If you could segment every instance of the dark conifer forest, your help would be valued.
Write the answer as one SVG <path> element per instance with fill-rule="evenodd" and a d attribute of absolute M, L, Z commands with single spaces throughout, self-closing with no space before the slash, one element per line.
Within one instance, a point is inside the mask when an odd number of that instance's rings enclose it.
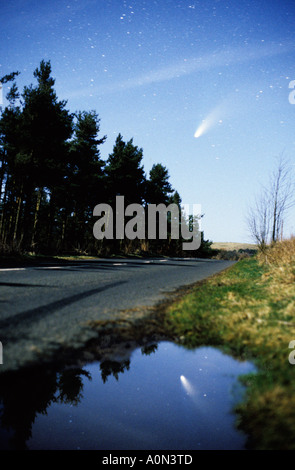
<path fill-rule="evenodd" d="M 107 203 L 113 208 L 117 195 L 124 195 L 125 204 L 137 203 L 145 207 L 149 204 L 166 204 L 175 203 L 181 207 L 181 196 L 170 184 L 168 169 L 160 163 L 155 163 L 147 176 L 143 166 L 143 149 L 136 146 L 132 139 L 126 142 L 120 133 L 114 142 L 113 151 L 105 161 L 101 156 L 101 149 L 107 137 L 100 134 L 100 118 L 96 110 L 71 112 L 67 109 L 67 102 L 59 100 L 54 89 L 55 81 L 52 77 L 51 63 L 43 60 L 34 72 L 34 84 L 25 87 L 20 94 L 17 85 L 18 72 L 13 72 L 0 79 L 3 85 L 8 83 L 7 106 L 1 109 L 0 124 L 0 254 L 20 253 L 51 254 L 83 254 L 105 256 L 115 254 L 182 255 L 182 242 L 168 236 L 166 240 L 130 239 L 97 240 L 93 235 L 94 216 L 93 209 L 98 203 Z M 210 242 L 203 240 L 199 250 L 185 253 L 189 256 L 200 256 L 209 250 Z"/>

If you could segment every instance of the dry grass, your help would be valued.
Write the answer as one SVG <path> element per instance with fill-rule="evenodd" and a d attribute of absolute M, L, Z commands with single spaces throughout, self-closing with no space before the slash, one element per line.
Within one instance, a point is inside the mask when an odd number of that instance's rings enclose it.
<path fill-rule="evenodd" d="M 269 269 L 268 270 L 268 275 L 271 275 L 276 282 L 287 284 L 293 284 L 295 281 L 295 237 L 291 237 L 290 239 L 279 242 L 268 248 L 265 253 L 259 253 L 258 259 L 261 264 L 267 264 Z"/>

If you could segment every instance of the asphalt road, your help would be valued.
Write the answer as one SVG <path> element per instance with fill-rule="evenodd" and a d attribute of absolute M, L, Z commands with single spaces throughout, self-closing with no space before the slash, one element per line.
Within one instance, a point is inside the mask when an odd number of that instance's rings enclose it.
<path fill-rule="evenodd" d="M 81 347 L 89 339 L 97 334 L 88 324 L 93 321 L 116 320 L 122 318 L 122 311 L 136 307 L 151 306 L 168 296 L 179 287 L 192 284 L 224 269 L 231 265 L 231 261 L 188 259 L 170 259 L 133 260 L 129 259 L 106 259 L 86 261 L 45 263 L 32 266 L 8 268 L 0 268 L 0 340 L 2 344 L 3 362 L 0 366 L 0 372 L 16 369 L 29 364 L 39 358 L 49 359 L 61 347 Z"/>

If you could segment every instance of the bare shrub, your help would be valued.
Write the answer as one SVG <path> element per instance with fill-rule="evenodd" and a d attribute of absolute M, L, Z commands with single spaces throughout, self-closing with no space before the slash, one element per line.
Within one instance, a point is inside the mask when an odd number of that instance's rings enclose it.
<path fill-rule="evenodd" d="M 278 160 L 277 166 L 271 175 L 269 183 L 267 187 L 263 187 L 261 193 L 256 199 L 254 204 L 249 210 L 247 222 L 251 235 L 257 244 L 260 251 L 265 252 L 269 243 L 273 243 L 283 238 L 283 230 L 285 217 L 288 211 L 295 203 L 295 190 L 294 179 L 292 173 L 292 166 L 286 159 L 281 156 Z"/>

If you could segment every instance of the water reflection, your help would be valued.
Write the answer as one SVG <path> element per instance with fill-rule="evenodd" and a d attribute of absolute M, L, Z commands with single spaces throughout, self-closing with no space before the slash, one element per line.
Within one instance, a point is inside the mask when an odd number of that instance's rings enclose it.
<path fill-rule="evenodd" d="M 130 361 L 129 360 L 121 362 L 106 360 L 107 361 L 103 361 L 100 365 L 101 375 L 103 383 L 105 383 L 107 379 L 110 375 L 114 376 L 117 381 L 119 377 L 119 373 L 123 373 L 125 370 L 129 370 L 130 365 Z"/>
<path fill-rule="evenodd" d="M 37 368 L 16 373 L 5 374 L 0 380 L 0 445 L 2 449 L 88 449 L 119 450 L 138 449 L 159 450 L 218 449 L 243 449 L 247 439 L 234 428 L 235 417 L 231 411 L 235 403 L 240 399 L 243 389 L 236 377 L 255 370 L 252 364 L 237 361 L 213 348 L 199 348 L 192 351 L 168 342 L 161 342 L 131 351 L 121 359 L 110 354 L 98 362 L 59 369 Z"/>

